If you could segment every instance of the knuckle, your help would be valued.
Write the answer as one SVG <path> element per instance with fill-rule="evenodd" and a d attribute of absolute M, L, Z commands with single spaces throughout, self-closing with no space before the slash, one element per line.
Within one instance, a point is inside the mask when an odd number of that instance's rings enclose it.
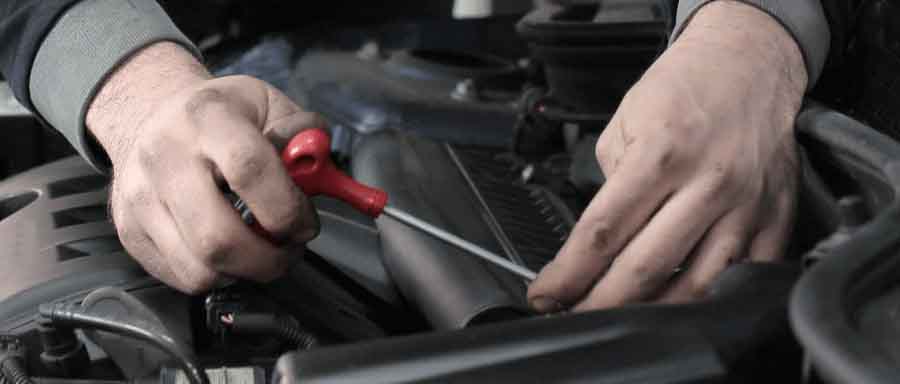
<path fill-rule="evenodd" d="M 656 143 L 655 148 L 647 153 L 650 166 L 658 172 L 663 172 L 672 170 L 679 159 L 680 152 L 675 142 L 666 137 L 661 137 L 659 141 Z"/>
<path fill-rule="evenodd" d="M 302 229 L 300 226 L 302 222 L 301 217 L 301 205 L 297 199 L 289 199 L 278 204 L 280 208 L 272 211 L 271 216 L 267 221 L 271 227 L 270 230 L 276 233 L 280 234 Z"/>
<path fill-rule="evenodd" d="M 706 188 L 707 192 L 711 194 L 718 194 L 726 192 L 733 188 L 734 180 L 726 171 L 722 170 L 718 168 L 708 177 Z"/>
<path fill-rule="evenodd" d="M 158 132 L 151 132 L 147 136 L 136 145 L 136 152 L 138 162 L 143 169 L 155 169 L 159 167 L 165 159 L 164 149 L 171 147 L 166 137 Z"/>
<path fill-rule="evenodd" d="M 279 234 L 286 234 L 297 228 L 298 221 L 296 211 L 291 211 L 284 209 L 280 210 L 276 210 L 273 217 L 269 220 L 271 224 L 270 231 Z"/>
<path fill-rule="evenodd" d="M 598 218 L 594 219 L 586 220 L 583 231 L 586 235 L 591 247 L 598 250 L 606 250 L 611 244 L 614 231 L 614 227 L 609 219 L 603 218 Z"/>
<path fill-rule="evenodd" d="M 707 291 L 705 282 L 695 278 L 690 277 L 683 280 L 681 289 L 684 296 L 688 299 L 699 299 L 705 296 Z"/>
<path fill-rule="evenodd" d="M 671 271 L 673 268 L 666 268 L 663 258 L 645 258 L 639 260 L 628 262 L 624 267 L 626 274 L 633 282 L 639 292 L 648 292 L 656 289 L 663 281 L 671 276 L 667 271 Z"/>
<path fill-rule="evenodd" d="M 190 93 L 184 103 L 184 112 L 188 117 L 197 118 L 201 118 L 206 115 L 210 108 L 220 106 L 228 102 L 228 95 L 220 89 L 210 87 L 206 87 Z"/>
<path fill-rule="evenodd" d="M 137 185 L 137 186 L 128 187 L 122 190 L 117 199 L 130 208 L 136 208 L 149 206 L 153 200 L 153 194 L 149 187 Z M 128 208 L 117 206 L 120 204 L 115 204 L 117 208 L 113 212 L 118 212 L 116 218 L 119 219 L 124 219 L 123 215 L 127 215 Z"/>
<path fill-rule="evenodd" d="M 629 264 L 625 267 L 629 276 L 642 284 L 646 283 L 652 278 L 653 270 L 648 263 L 644 262 L 634 262 Z"/>
<path fill-rule="evenodd" d="M 116 225 L 116 230 L 119 240 L 126 249 L 130 252 L 136 250 L 143 242 L 143 237 L 139 229 L 135 228 L 131 225 L 127 225 L 125 220 L 119 220 Z"/>
<path fill-rule="evenodd" d="M 223 171 L 227 178 L 230 186 L 233 190 L 238 192 L 246 190 L 258 183 L 263 171 L 267 165 L 268 160 L 263 149 L 256 146 L 244 144 L 239 144 L 234 146 L 229 152 Z"/>
<path fill-rule="evenodd" d="M 218 231 L 211 228 L 204 231 L 199 235 L 196 246 L 198 253 L 197 257 L 205 265 L 212 268 L 219 268 L 226 264 L 228 258 L 234 246 L 231 239 L 234 238 L 223 231 Z"/>

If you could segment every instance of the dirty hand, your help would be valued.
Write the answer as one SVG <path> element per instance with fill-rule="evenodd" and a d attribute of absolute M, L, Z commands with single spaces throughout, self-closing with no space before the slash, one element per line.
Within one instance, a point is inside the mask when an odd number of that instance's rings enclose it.
<path fill-rule="evenodd" d="M 766 261 L 779 259 L 792 226 L 796 197 L 798 170 L 793 125 L 808 80 L 801 53 L 791 36 L 773 19 L 755 8 L 732 1 L 719 1 L 702 8 L 676 42 L 629 92 L 597 144 L 595 154 L 608 180 L 577 223 L 565 245 L 529 289 L 529 301 L 538 311 L 590 310 L 649 300 L 679 301 L 702 297 L 718 274 L 730 264 L 741 260 Z"/>
<path fill-rule="evenodd" d="M 184 292 L 197 293 L 210 289 L 225 275 L 267 282 L 282 274 L 290 260 L 287 251 L 258 236 L 244 223 L 220 188 L 226 185 L 244 200 L 266 230 L 287 244 L 301 244 L 317 236 L 318 220 L 309 202 L 288 176 L 281 163 L 277 150 L 301 129 L 322 127 L 322 121 L 314 114 L 303 111 L 280 92 L 262 81 L 242 76 L 212 79 L 204 67 L 185 50 L 173 43 L 157 43 L 135 54 L 107 80 L 91 105 L 86 118 L 88 128 L 112 161 L 111 212 L 121 241 L 132 256 L 152 275 Z"/>

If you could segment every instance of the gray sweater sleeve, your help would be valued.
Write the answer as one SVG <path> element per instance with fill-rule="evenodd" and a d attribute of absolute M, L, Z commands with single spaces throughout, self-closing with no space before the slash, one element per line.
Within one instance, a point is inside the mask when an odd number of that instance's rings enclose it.
<path fill-rule="evenodd" d="M 738 0 L 754 6 L 771 15 L 783 25 L 793 36 L 800 46 L 805 62 L 809 76 L 809 90 L 813 87 L 823 71 L 830 47 L 831 38 L 829 26 L 820 0 Z M 673 32 L 671 42 L 675 41 L 693 16 L 701 7 L 715 0 L 680 0 L 678 8 L 676 25 Z"/>
<path fill-rule="evenodd" d="M 199 51 L 176 27 L 156 1 L 150 0 L 83 0 L 65 13 L 45 38 L 34 60 L 29 83 L 31 98 L 37 112 L 52 126 L 61 132 L 79 152 L 98 170 L 104 171 L 107 167 L 86 136 L 85 117 L 91 102 L 106 78 L 126 59 L 133 53 L 155 42 L 168 41 L 179 43 L 199 57 Z"/>

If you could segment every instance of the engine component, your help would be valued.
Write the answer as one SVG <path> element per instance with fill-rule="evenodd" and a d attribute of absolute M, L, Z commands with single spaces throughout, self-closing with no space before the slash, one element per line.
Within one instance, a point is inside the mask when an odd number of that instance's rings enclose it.
<path fill-rule="evenodd" d="M 150 344 L 168 354 L 182 370 L 192 384 L 209 384 L 209 379 L 198 363 L 192 349 L 180 338 L 172 334 L 153 313 L 150 309 L 134 297 L 119 288 L 105 287 L 95 291 L 85 299 L 86 305 L 61 302 L 41 305 L 39 314 L 56 326 L 78 328 L 90 331 L 105 331 L 133 338 Z M 98 305 L 93 303 L 103 303 Z"/>
<path fill-rule="evenodd" d="M 531 281 L 537 277 L 535 273 L 498 255 L 486 250 L 451 233 L 422 220 L 400 209 L 388 205 L 388 196 L 385 192 L 357 182 L 339 170 L 331 160 L 331 139 L 323 129 L 312 129 L 301 132 L 291 139 L 283 151 L 282 160 L 284 166 L 296 185 L 309 197 L 321 195 L 333 197 L 355 208 L 360 212 L 373 218 L 383 215 L 408 225 L 469 253 L 510 272 Z M 235 205 L 245 222 L 265 237 L 271 239 L 270 235 L 260 226 L 244 203 L 239 200 Z"/>
<path fill-rule="evenodd" d="M 422 311 L 436 329 L 454 329 L 487 321 L 520 317 L 526 313 L 523 296 L 525 287 L 521 280 L 393 219 L 383 217 L 375 221 L 380 232 L 384 263 L 403 295 Z M 354 156 L 353 174 L 357 180 L 384 190 L 391 196 L 391 204 L 435 225 L 442 227 L 484 248 L 497 253 L 503 249 L 484 220 L 485 210 L 479 206 L 466 182 L 444 147 L 437 143 L 391 134 L 383 134 L 365 137 Z"/>
<path fill-rule="evenodd" d="M 122 249 L 114 227 L 107 217 L 108 178 L 98 174 L 81 158 L 70 158 L 43 166 L 0 182 L 0 244 L 7 244 L 0 252 L 0 265 L 15 265 L 16 268 L 0 268 L 0 321 L 32 311 L 39 305 L 78 292 L 140 278 L 146 274 Z"/>
<path fill-rule="evenodd" d="M 566 156 L 549 158 L 540 162 L 527 162 L 512 153 L 459 146 L 445 146 L 448 155 L 453 160 L 454 170 L 461 173 L 466 182 L 464 188 L 474 195 L 478 205 L 485 213 L 485 221 L 496 238 L 510 258 L 535 271 L 539 271 L 552 259 L 563 244 L 575 222 L 574 212 L 579 212 L 584 208 L 575 196 L 566 196 L 566 170 L 570 167 L 566 163 Z M 564 164 L 557 163 L 560 158 Z"/>
<path fill-rule="evenodd" d="M 319 214 L 321 229 L 318 237 L 307 244 L 307 248 L 324 259 L 381 300 L 399 308 L 405 306 L 393 281 L 388 274 L 381 260 L 380 237 L 373 220 L 341 202 L 330 198 L 320 197 L 312 200 Z"/>
<path fill-rule="evenodd" d="M 897 251 L 900 241 L 897 230 L 900 225 L 900 207 L 897 202 L 900 186 L 897 171 L 900 146 L 889 138 L 846 116 L 815 105 L 798 116 L 799 131 L 833 148 L 827 161 L 838 166 L 833 170 L 842 172 L 862 186 L 856 193 L 862 195 L 869 212 L 880 212 L 874 219 L 859 227 L 844 239 L 842 243 L 819 249 L 819 260 L 800 280 L 792 295 L 790 306 L 791 322 L 797 337 L 806 350 L 816 373 L 827 382 L 839 383 L 850 382 L 881 383 L 894 382 L 900 373 L 900 350 L 897 343 L 900 333 L 896 319 L 900 298 L 897 288 L 899 258 Z"/>
<path fill-rule="evenodd" d="M 43 324 L 39 324 L 38 331 L 40 335 L 42 351 L 40 358 L 45 368 L 50 375 L 56 377 L 76 377 L 89 366 L 89 356 L 84 345 L 71 328 L 63 327 L 55 327 L 46 320 Z"/>
<path fill-rule="evenodd" d="M 301 328 L 294 319 L 284 316 L 277 316 L 273 314 L 265 313 L 252 313 L 236 312 L 222 315 L 219 320 L 223 323 L 233 332 L 237 334 L 259 334 L 263 335 L 276 336 L 294 343 L 297 348 L 302 349 L 309 349 L 318 345 L 318 342 L 314 336 Z"/>
<path fill-rule="evenodd" d="M 595 0 L 561 4 L 548 4 L 527 15 L 518 23 L 518 32 L 529 44 L 536 67 L 540 68 L 541 78 L 531 81 L 518 101 L 519 113 L 515 126 L 514 147 L 517 152 L 528 155 L 545 155 L 558 151 L 562 144 L 571 149 L 566 136 L 577 137 L 580 132 L 598 133 L 604 129 L 626 92 L 665 47 L 672 16 L 670 2 L 658 0 Z"/>
<path fill-rule="evenodd" d="M 350 53 L 316 52 L 306 55 L 299 63 L 295 73 L 295 85 L 301 90 L 300 103 L 323 114 L 338 130 L 348 129 L 358 133 L 371 133 L 387 129 L 409 131 L 432 138 L 463 144 L 496 147 L 510 147 L 516 114 L 515 101 L 524 82 L 524 72 L 511 63 L 489 55 L 425 49 L 394 52 L 385 59 L 379 54 L 361 52 L 358 56 Z"/>
<path fill-rule="evenodd" d="M 521 320 L 456 331 L 398 338 L 359 345 L 319 349 L 314 353 L 289 354 L 279 360 L 273 382 L 283 383 L 364 381 L 370 383 L 405 382 L 549 382 L 660 383 L 716 381 L 731 377 L 749 382 L 765 382 L 775 378 L 789 382 L 785 370 L 794 370 L 799 361 L 799 352 L 783 346 L 788 330 L 784 303 L 800 268 L 786 265 L 741 264 L 731 267 L 716 283 L 715 294 L 704 302 L 678 306 L 636 306 L 607 311 Z M 766 354 L 766 369 L 754 369 L 754 357 Z M 778 344 L 777 353 L 762 352 L 773 342 Z"/>
<path fill-rule="evenodd" d="M 533 57 L 544 65 L 549 98 L 555 100 L 564 110 L 578 114 L 592 114 L 614 111 L 622 97 L 665 46 L 673 13 L 669 2 L 657 0 L 596 0 L 564 5 L 548 4 L 525 16 L 518 26 L 519 34 L 529 43 Z"/>

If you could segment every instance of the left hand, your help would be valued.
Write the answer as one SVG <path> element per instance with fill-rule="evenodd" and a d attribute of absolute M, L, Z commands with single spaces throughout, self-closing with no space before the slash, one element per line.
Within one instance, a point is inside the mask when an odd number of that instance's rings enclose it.
<path fill-rule="evenodd" d="M 802 55 L 790 35 L 771 17 L 748 5 L 721 0 L 703 8 L 675 44 L 649 69 L 642 79 L 630 90 L 597 144 L 597 158 L 608 180 L 581 217 L 554 261 L 546 266 L 527 292 L 532 306 L 545 313 L 573 307 L 577 311 L 604 308 L 645 300 L 683 301 L 703 296 L 718 274 L 731 263 L 744 259 L 767 261 L 780 259 L 792 224 L 796 198 L 797 158 L 793 127 L 807 81 Z"/>

